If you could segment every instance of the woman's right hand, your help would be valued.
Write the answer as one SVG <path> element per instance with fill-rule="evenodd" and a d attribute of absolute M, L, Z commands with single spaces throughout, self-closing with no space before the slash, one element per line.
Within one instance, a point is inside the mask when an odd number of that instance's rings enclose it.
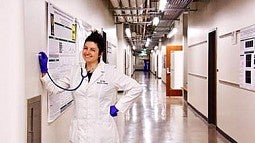
<path fill-rule="evenodd" d="M 43 52 L 39 52 L 39 57 L 38 55 L 39 60 L 40 68 L 42 74 L 44 74 L 48 72 L 47 64 L 48 60 L 48 59 L 47 55 Z"/>

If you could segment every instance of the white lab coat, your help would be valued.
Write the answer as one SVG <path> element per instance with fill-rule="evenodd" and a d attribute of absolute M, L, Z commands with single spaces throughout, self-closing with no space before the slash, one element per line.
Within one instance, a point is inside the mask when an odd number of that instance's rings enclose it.
<path fill-rule="evenodd" d="M 113 66 L 106 64 L 101 61 L 98 66 L 93 73 L 91 77 L 90 82 L 88 82 L 88 78 L 85 78 L 80 88 L 73 92 L 72 93 L 74 101 L 74 114 L 73 118 L 71 122 L 70 133 L 70 141 L 73 143 L 119 143 L 120 140 L 116 124 L 113 117 L 111 117 L 109 113 L 111 105 L 115 105 L 119 112 L 125 113 L 137 97 L 141 96 L 142 89 L 140 84 L 139 84 L 133 79 L 117 71 Z M 81 79 L 80 68 L 81 67 L 77 66 L 70 75 L 58 81 L 61 86 L 73 88 L 78 85 Z M 45 76 L 41 79 L 44 84 L 46 89 L 50 92 L 57 93 L 62 92 L 63 90 L 53 85 L 48 76 Z M 119 88 L 125 90 L 125 95 L 120 99 L 119 99 L 116 104 L 117 92 Z M 86 71 L 84 67 L 82 68 Z"/>

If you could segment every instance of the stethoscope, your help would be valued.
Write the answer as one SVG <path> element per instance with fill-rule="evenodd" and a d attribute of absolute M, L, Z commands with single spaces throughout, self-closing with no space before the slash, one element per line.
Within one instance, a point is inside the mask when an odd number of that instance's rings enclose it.
<path fill-rule="evenodd" d="M 82 78 L 78 86 L 72 89 L 68 88 L 66 88 L 62 87 L 55 82 L 50 75 L 48 71 L 47 74 L 52 82 L 53 82 L 53 84 L 57 86 L 57 87 L 66 91 L 74 91 L 78 89 L 81 85 L 83 81 L 88 75 L 87 73 L 84 77 L 83 73 L 83 69 L 81 66 L 81 76 Z"/>

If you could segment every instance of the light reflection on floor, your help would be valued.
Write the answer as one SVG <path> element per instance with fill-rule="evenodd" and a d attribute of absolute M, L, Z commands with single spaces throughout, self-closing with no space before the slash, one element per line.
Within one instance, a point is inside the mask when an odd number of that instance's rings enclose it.
<path fill-rule="evenodd" d="M 207 125 L 205 121 L 198 116 L 189 106 L 183 101 L 182 97 L 166 97 L 165 90 L 165 84 L 159 79 L 155 78 L 155 76 L 150 73 L 139 72 L 135 72 L 133 77 L 143 86 L 143 91 L 142 95 L 125 116 L 124 128 L 123 143 L 225 143 L 229 142 L 218 133 L 214 128 Z"/>

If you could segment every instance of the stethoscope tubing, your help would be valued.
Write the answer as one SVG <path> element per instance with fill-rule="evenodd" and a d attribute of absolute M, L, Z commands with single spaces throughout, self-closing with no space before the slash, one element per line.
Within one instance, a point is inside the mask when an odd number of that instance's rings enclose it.
<path fill-rule="evenodd" d="M 67 91 L 74 91 L 78 89 L 81 85 L 83 81 L 88 75 L 84 76 L 83 75 L 83 70 L 81 67 L 81 76 L 82 78 L 80 82 L 77 87 L 73 88 L 74 89 L 66 88 L 62 87 L 55 82 L 50 75 L 48 71 L 47 74 L 52 82 L 53 82 L 53 84 L 59 88 L 64 90 Z"/>

